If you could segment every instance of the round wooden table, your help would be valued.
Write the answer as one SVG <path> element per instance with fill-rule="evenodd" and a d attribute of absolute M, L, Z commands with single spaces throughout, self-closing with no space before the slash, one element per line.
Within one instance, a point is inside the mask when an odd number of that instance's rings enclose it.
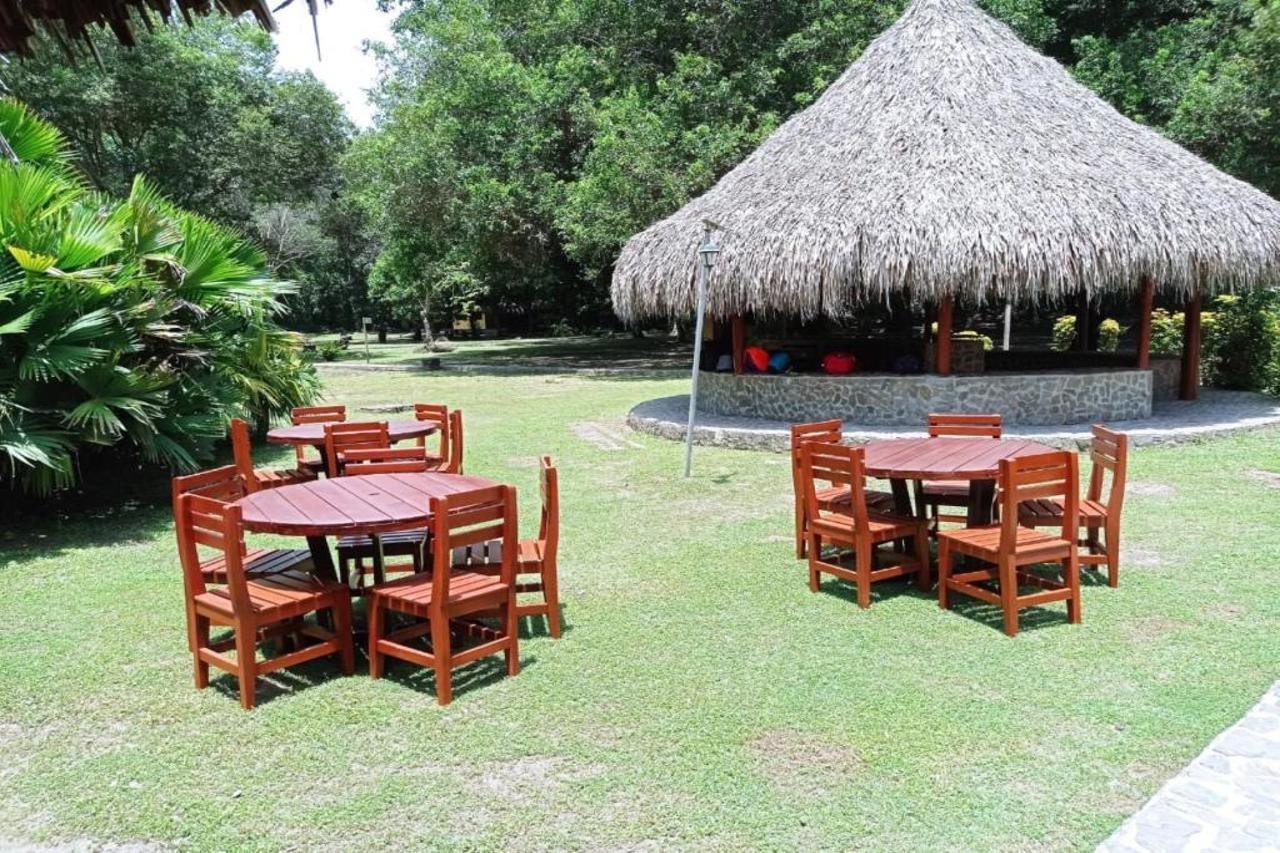
<path fill-rule="evenodd" d="M 430 519 L 430 499 L 469 490 L 497 485 L 492 481 L 478 476 L 435 473 L 411 474 L 377 474 L 324 479 L 258 491 L 235 502 L 241 508 L 244 527 L 250 531 L 306 537 L 317 574 L 330 579 L 338 577 L 325 537 L 354 534 L 375 535 L 425 527 Z"/>
<path fill-rule="evenodd" d="M 942 480 L 969 481 L 970 493 L 968 524 L 972 525 L 990 523 L 994 488 L 1001 460 L 1052 452 L 1054 448 L 1035 442 L 1023 440 L 984 438 L 914 438 L 870 442 L 865 445 L 865 468 L 867 475 L 890 480 L 899 513 L 912 514 L 906 481 Z M 916 512 L 921 513 L 924 507 L 917 507 Z"/>
<path fill-rule="evenodd" d="M 269 443 L 299 446 L 314 446 L 322 449 L 325 441 L 325 427 L 340 422 L 335 421 L 324 423 L 310 423 L 277 427 L 267 432 L 267 439 Z M 390 442 L 395 443 L 429 435 L 437 430 L 431 422 L 414 420 L 387 421 Z"/>

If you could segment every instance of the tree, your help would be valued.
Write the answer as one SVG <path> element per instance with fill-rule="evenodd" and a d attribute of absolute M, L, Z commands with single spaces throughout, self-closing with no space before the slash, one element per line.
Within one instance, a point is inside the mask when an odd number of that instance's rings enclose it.
<path fill-rule="evenodd" d="M 92 190 L 70 162 L 69 149 L 60 133 L 13 99 L 0 100 L 0 135 L 12 156 L 0 161 L 0 308 L 0 481 L 42 494 L 73 484 L 78 472 L 90 474 L 99 463 L 133 457 L 178 470 L 189 470 L 211 458 L 213 445 L 225 436 L 228 418 L 239 415 L 261 423 L 315 397 L 319 382 L 291 336 L 276 324 L 282 310 L 278 297 L 290 288 L 269 276 L 263 253 L 229 229 L 172 205 L 140 176 L 122 201 Z"/>

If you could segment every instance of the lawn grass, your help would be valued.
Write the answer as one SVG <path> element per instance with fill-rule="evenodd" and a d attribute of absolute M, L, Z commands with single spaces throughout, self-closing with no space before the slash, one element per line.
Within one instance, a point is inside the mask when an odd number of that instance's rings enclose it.
<path fill-rule="evenodd" d="M 536 455 L 550 452 L 561 466 L 563 520 L 561 578 L 567 632 L 554 642 L 535 624 L 521 647 L 524 670 L 516 679 L 501 679 L 499 657 L 464 674 L 453 706 L 436 707 L 430 675 L 401 664 L 379 683 L 320 662 L 268 679 L 255 712 L 241 712 L 225 675 L 202 693 L 192 688 L 171 522 L 165 506 L 118 507 L 100 517 L 5 530 L 0 548 L 0 847 L 7 841 L 151 842 L 203 849 L 358 848 L 639 848 L 1091 849 L 1223 728 L 1243 714 L 1275 678 L 1280 649 L 1279 539 L 1275 528 L 1280 492 L 1256 471 L 1280 472 L 1277 431 L 1132 453 L 1121 587 L 1088 586 L 1082 627 L 1067 626 L 1061 606 L 1025 616 L 1023 634 L 1010 641 L 989 609 L 964 605 L 949 615 L 904 582 L 881 586 L 871 611 L 859 611 L 842 583 L 812 595 L 792 552 L 789 468 L 783 456 L 700 447 L 692 481 L 681 480 L 682 445 L 627 432 L 621 418 L 639 400 L 681 392 L 681 381 L 637 378 L 380 373 L 327 369 L 328 398 L 358 407 L 413 400 L 442 400 L 467 412 L 467 469 L 517 484 L 526 532 L 536 519 Z M 286 461 L 288 452 L 264 448 L 262 460 Z"/>
<path fill-rule="evenodd" d="M 378 344 L 372 334 L 367 347 L 361 334 L 354 334 L 348 349 L 339 352 L 336 362 L 407 365 L 418 365 L 425 356 L 438 357 L 446 366 L 450 363 L 480 366 L 561 369 L 687 369 L 691 359 L 691 345 L 678 343 L 667 336 L 651 334 L 639 339 L 622 333 L 611 337 L 582 335 L 557 338 L 460 339 L 449 342 L 443 351 L 428 353 L 407 334 L 389 335 L 387 344 Z M 322 334 L 309 336 L 316 345 L 337 342 L 339 334 Z"/>

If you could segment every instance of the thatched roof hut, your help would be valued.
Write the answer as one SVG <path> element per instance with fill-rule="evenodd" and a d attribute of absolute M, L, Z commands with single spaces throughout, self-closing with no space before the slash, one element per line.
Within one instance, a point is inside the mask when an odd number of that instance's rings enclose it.
<path fill-rule="evenodd" d="M 694 313 L 696 254 L 705 218 L 725 226 L 708 293 L 712 315 L 848 316 L 857 306 L 907 288 L 917 297 L 1044 301 L 1085 291 L 1134 289 L 1149 276 L 1161 290 L 1183 294 L 1280 280 L 1280 203 L 1125 117 L 968 0 L 918 0 L 811 106 L 789 120 L 705 194 L 628 241 L 616 265 L 612 289 L 615 311 L 626 320 Z"/>
<path fill-rule="evenodd" d="M 277 29 L 267 0 L 0 0 L 0 53 L 30 55 L 33 37 L 42 29 L 59 43 L 70 57 L 75 45 L 82 45 L 93 53 L 92 35 L 95 30 L 106 29 L 123 45 L 131 47 L 135 44 L 134 27 L 137 23 L 150 30 L 156 19 L 168 24 L 175 8 L 189 26 L 193 16 L 220 13 L 236 17 L 250 11 L 262 27 L 270 31 Z M 318 0 L 310 0 L 309 5 L 314 16 Z"/>

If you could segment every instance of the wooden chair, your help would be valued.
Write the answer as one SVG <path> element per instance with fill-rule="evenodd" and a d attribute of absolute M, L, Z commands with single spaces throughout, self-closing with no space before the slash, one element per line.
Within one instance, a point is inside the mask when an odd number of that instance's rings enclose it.
<path fill-rule="evenodd" d="M 541 461 L 541 492 L 542 502 L 539 533 L 537 539 L 524 539 L 519 542 L 516 560 L 517 594 L 536 593 L 541 595 L 541 601 L 521 603 L 517 600 L 517 616 L 545 616 L 552 638 L 559 638 L 562 630 L 558 591 L 557 559 L 559 532 L 559 504 L 558 473 L 550 456 L 542 456 Z M 470 569 L 497 573 L 501 565 L 501 542 L 489 541 L 461 549 L 455 549 L 452 560 L 455 570 Z M 538 579 L 521 581 L 521 577 L 536 575 Z"/>
<path fill-rule="evenodd" d="M 872 511 L 866 500 L 864 465 L 865 449 L 830 443 L 809 441 L 802 444 L 800 450 L 801 480 L 806 500 L 809 578 L 810 591 L 818 592 L 823 572 L 855 582 L 859 607 L 866 609 L 871 605 L 871 585 L 879 581 L 914 574 L 920 587 L 928 590 L 930 579 L 927 523 L 922 519 Z M 915 553 L 894 553 L 897 562 L 881 568 L 875 566 L 878 545 L 912 538 Z M 851 495 L 849 504 L 832 510 L 820 500 L 826 484 L 848 488 Z M 826 559 L 823 552 L 824 544 L 852 550 L 853 567 Z"/>
<path fill-rule="evenodd" d="M 386 422 L 343 422 L 327 424 L 324 428 L 327 475 L 331 477 L 341 476 L 341 470 L 344 464 L 344 454 L 348 451 L 358 449 L 385 449 L 390 447 L 388 426 Z"/>
<path fill-rule="evenodd" d="M 235 465 L 243 482 L 246 491 L 252 493 L 258 490 L 314 480 L 317 476 L 315 470 L 302 468 L 294 469 L 281 469 L 255 468 L 253 464 L 251 439 L 249 425 L 241 419 L 233 418 L 230 423 L 230 434 Z"/>
<path fill-rule="evenodd" d="M 792 425 L 790 429 L 790 444 L 793 486 L 795 529 L 795 542 L 797 559 L 805 559 L 807 552 L 807 515 L 803 484 L 800 472 L 800 447 L 807 441 L 836 444 L 843 441 L 843 421 L 837 420 Z M 819 502 L 826 510 L 838 512 L 843 507 L 847 509 L 851 500 L 851 490 L 844 486 L 835 486 L 819 491 Z M 892 494 L 869 490 L 865 493 L 870 510 L 880 512 L 892 512 L 896 506 Z"/>
<path fill-rule="evenodd" d="M 291 420 L 293 425 L 300 425 L 314 423 L 324 423 L 341 422 L 346 420 L 346 405 L 325 405 L 324 406 L 294 407 L 291 412 Z M 296 467 L 301 470 L 309 470 L 317 476 L 325 472 L 326 468 L 324 461 L 318 457 L 306 457 L 304 448 L 300 445 L 295 445 Z"/>
<path fill-rule="evenodd" d="M 418 445 L 424 448 L 425 457 L 431 470 L 439 470 L 448 464 L 450 451 L 450 413 L 447 406 L 440 404 L 418 403 L 414 405 L 415 419 L 419 421 L 428 422 L 435 426 L 437 439 L 434 450 L 429 447 L 425 436 L 418 439 Z"/>
<path fill-rule="evenodd" d="M 383 583 L 388 572 L 405 571 L 419 572 L 423 570 L 427 533 L 426 528 L 419 530 L 409 530 L 371 536 L 362 534 L 339 537 L 337 547 L 340 579 L 359 594 L 364 592 L 365 560 L 371 561 L 374 583 Z M 393 447 L 389 448 L 356 448 L 343 452 L 342 476 L 355 476 L 372 474 L 425 473 L 428 469 L 428 464 L 420 447 Z M 388 557 L 410 557 L 410 564 L 387 565 L 384 560 Z"/>
<path fill-rule="evenodd" d="M 1094 425 L 1091 451 L 1092 469 L 1086 494 L 1079 504 L 1080 524 L 1085 538 L 1078 540 L 1078 545 L 1087 548 L 1087 553 L 1078 554 L 1080 563 L 1086 565 L 1107 565 L 1110 587 L 1118 587 L 1120 544 L 1120 522 L 1127 476 L 1128 435 Z M 1050 499 L 1038 499 L 1020 504 L 1018 508 L 1018 523 L 1031 528 L 1061 527 L 1064 508 L 1062 502 Z M 1104 488 L 1109 475 L 1109 487 Z"/>
<path fill-rule="evenodd" d="M 433 469 L 441 473 L 462 474 L 463 470 L 464 445 L 463 418 L 461 410 L 454 410 L 448 413 L 448 456 L 444 463 L 439 465 Z"/>
<path fill-rule="evenodd" d="M 515 491 L 509 486 L 494 486 L 431 500 L 433 565 L 431 574 L 417 574 L 373 587 L 369 600 L 369 643 L 370 675 L 380 679 L 387 656 L 435 668 L 438 703 L 447 705 L 452 699 L 452 669 L 501 651 L 505 656 L 508 676 L 519 673 L 518 632 L 515 597 L 517 539 Z M 450 565 L 454 550 L 497 539 L 501 544 L 501 563 L 498 575 Z M 389 611 L 427 620 L 388 632 L 384 628 Z M 461 651 L 453 650 L 453 633 L 480 638 L 480 644 Z M 489 612 L 498 612 L 501 627 L 494 629 L 472 617 Z M 407 641 L 429 635 L 430 652 L 407 645 Z"/>
<path fill-rule="evenodd" d="M 916 485 L 916 502 L 922 513 L 931 520 L 934 532 L 942 522 L 967 524 L 971 483 L 967 481 L 926 481 Z M 1003 432 L 1001 414 L 984 414 L 974 415 L 964 414 L 936 413 L 928 415 L 927 424 L 929 438 L 984 438 L 1001 439 Z M 965 509 L 965 514 L 941 513 L 941 507 Z"/>
<path fill-rule="evenodd" d="M 190 644 L 194 655 L 196 688 L 203 689 L 208 685 L 210 664 L 238 676 L 241 705 L 247 709 L 255 706 L 256 676 L 331 654 L 339 655 L 344 675 L 354 672 L 350 598 L 345 588 L 302 571 L 290 570 L 249 578 L 244 563 L 245 549 L 240 507 L 196 492 L 187 492 L 178 497 L 179 537 L 189 618 Z M 316 638 L 319 642 L 264 661 L 256 660 L 259 633 L 274 627 Z M 226 586 L 209 589 L 199 568 L 199 546 L 220 551 L 225 566 Z M 298 624 L 302 616 L 322 610 L 331 611 L 335 628 L 332 633 L 316 624 Z M 232 642 L 211 642 L 210 625 L 231 626 L 234 636 Z M 236 653 L 234 659 L 222 653 L 233 646 Z"/>
<path fill-rule="evenodd" d="M 1004 633 L 1015 637 L 1019 627 L 1019 610 L 1056 601 L 1067 601 L 1068 621 L 1073 624 L 1081 622 L 1081 599 L 1077 545 L 1079 485 L 1077 460 L 1074 453 L 1061 451 L 1001 460 L 998 479 L 1000 522 L 994 525 L 939 532 L 939 604 L 949 610 L 951 593 L 958 592 L 1002 608 Z M 1056 536 L 1018 525 L 1018 508 L 1023 502 L 1058 499 L 1063 507 Z M 1026 565 L 1061 562 L 1064 578 L 1057 582 L 1023 570 Z M 995 568 L 968 570 L 952 575 L 952 560 L 957 553 L 991 564 Z M 1020 595 L 1019 582 L 1038 588 L 1034 593 Z M 978 584 L 996 583 L 996 591 Z"/>
<path fill-rule="evenodd" d="M 187 494 L 196 494 L 225 503 L 236 501 L 246 495 L 245 483 L 236 466 L 225 466 L 172 479 L 171 488 L 172 504 L 180 556 L 184 561 L 189 555 L 184 546 L 185 531 L 180 511 L 180 497 Z M 246 576 L 253 578 L 286 571 L 310 571 L 312 567 L 310 551 L 303 549 L 257 549 L 246 550 L 241 557 Z M 198 572 L 206 584 L 223 584 L 227 582 L 225 557 L 219 554 L 189 566 L 184 563 L 184 571 Z"/>

